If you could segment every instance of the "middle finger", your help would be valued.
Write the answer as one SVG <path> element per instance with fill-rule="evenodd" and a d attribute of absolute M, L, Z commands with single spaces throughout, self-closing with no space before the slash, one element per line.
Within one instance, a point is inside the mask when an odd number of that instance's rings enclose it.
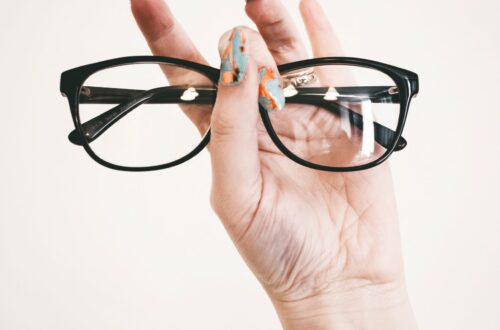
<path fill-rule="evenodd" d="M 278 65 L 308 58 L 308 54 L 306 48 L 299 35 L 297 28 L 287 10 L 281 0 L 247 0 L 246 11 L 249 17 L 253 20 L 266 43 L 275 60 Z"/>

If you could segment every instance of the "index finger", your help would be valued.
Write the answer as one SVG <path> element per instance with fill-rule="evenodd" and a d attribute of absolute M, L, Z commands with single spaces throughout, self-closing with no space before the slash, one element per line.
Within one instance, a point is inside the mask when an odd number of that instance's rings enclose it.
<path fill-rule="evenodd" d="M 208 63 L 193 43 L 166 3 L 162 0 L 131 0 L 132 11 L 137 23 L 143 34 L 151 50 L 154 55 L 177 58 L 208 65 Z M 173 85 L 183 85 L 187 84 L 202 85 L 212 85 L 212 82 L 206 77 L 196 72 L 185 69 L 167 65 L 160 65 L 161 68 L 168 80 Z M 199 107 L 184 105 L 181 107 L 184 112 L 197 127 L 202 135 L 205 133 L 209 126 L 211 111 L 200 111 Z"/>
<path fill-rule="evenodd" d="M 204 57 L 200 53 L 175 17 L 166 3 L 162 0 L 131 0 L 132 11 L 137 22 L 152 51 L 155 55 L 179 58 L 203 64 L 208 64 Z"/>

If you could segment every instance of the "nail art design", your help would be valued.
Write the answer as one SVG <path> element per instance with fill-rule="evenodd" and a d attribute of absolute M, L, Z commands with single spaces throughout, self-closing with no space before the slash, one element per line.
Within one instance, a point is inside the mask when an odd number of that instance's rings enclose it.
<path fill-rule="evenodd" d="M 227 45 L 222 55 L 221 73 L 220 80 L 224 85 L 235 85 L 242 81 L 246 73 L 248 65 L 249 52 L 247 38 L 244 31 L 240 28 L 235 28 L 231 34 Z"/>
<path fill-rule="evenodd" d="M 285 106 L 285 97 L 278 78 L 274 71 L 266 67 L 262 67 L 259 71 L 259 104 L 263 107 L 268 111 L 273 112 L 282 110 Z"/>

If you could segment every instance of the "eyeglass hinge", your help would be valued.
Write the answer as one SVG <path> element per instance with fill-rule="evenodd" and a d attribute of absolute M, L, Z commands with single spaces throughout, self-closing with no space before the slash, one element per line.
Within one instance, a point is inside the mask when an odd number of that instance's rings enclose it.
<path fill-rule="evenodd" d="M 81 92 L 80 93 L 85 96 L 89 97 L 91 95 L 91 91 L 90 88 L 86 87 L 82 87 L 81 90 Z"/>
<path fill-rule="evenodd" d="M 399 93 L 399 91 L 398 87 L 392 86 L 394 87 L 390 87 L 388 90 L 388 94 L 391 95 L 395 95 Z"/>

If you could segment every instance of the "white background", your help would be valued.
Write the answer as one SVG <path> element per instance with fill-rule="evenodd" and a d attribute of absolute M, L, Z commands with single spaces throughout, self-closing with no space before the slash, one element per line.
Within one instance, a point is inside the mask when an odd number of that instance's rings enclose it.
<path fill-rule="evenodd" d="M 62 70 L 109 58 L 150 53 L 130 13 L 128 0 L 99 0 L 3 1 L 0 10 L 0 135 L 0 330 L 137 329 L 279 329 L 279 323 L 270 302 L 233 247 L 209 205 L 210 173 L 207 151 L 190 162 L 174 169 L 144 175 L 113 172 L 94 163 L 83 150 L 66 141 L 72 125 L 67 103 L 58 92 L 59 75 Z M 500 155 L 499 58 L 499 1 L 411 0 L 356 1 L 322 0 L 349 55 L 379 60 L 419 72 L 422 91 L 412 106 L 405 135 L 410 145 L 392 158 L 399 207 L 408 285 L 416 316 L 422 329 L 500 329 L 500 217 L 499 213 Z M 217 42 L 220 34 L 238 24 L 251 24 L 244 14 L 244 1 L 204 1 L 170 0 L 171 7 L 212 65 L 218 66 Z M 286 1 L 298 19 L 297 1 Z"/>

